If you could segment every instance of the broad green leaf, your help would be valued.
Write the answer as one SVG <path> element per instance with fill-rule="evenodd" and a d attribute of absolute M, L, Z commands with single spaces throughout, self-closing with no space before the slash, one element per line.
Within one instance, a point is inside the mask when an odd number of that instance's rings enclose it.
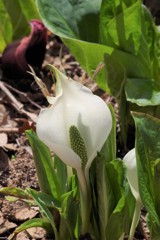
<path fill-rule="evenodd" d="M 62 211 L 61 209 L 64 218 L 65 218 L 69 225 L 74 229 L 74 233 L 76 237 L 78 237 L 79 231 L 79 225 L 80 217 L 79 204 L 80 204 L 78 199 L 77 198 L 77 182 L 74 174 L 73 176 L 69 178 L 67 186 L 68 188 L 66 193 L 62 195 Z"/>
<path fill-rule="evenodd" d="M 54 164 L 56 171 L 57 176 L 59 184 L 61 187 L 61 194 L 64 194 L 66 191 L 67 183 L 66 185 L 67 181 L 67 169 L 66 164 L 63 163 L 58 157 L 59 156 L 54 155 Z"/>
<path fill-rule="evenodd" d="M 159 190 L 155 188 L 157 181 L 154 175 L 156 173 L 157 175 L 157 168 L 159 164 L 157 166 L 157 161 L 160 156 L 160 144 L 159 146 L 160 138 L 160 120 L 145 114 L 141 113 L 133 113 L 133 115 L 136 127 L 136 154 L 138 174 L 138 178 L 140 194 L 142 200 L 144 205 L 148 212 L 153 225 L 151 229 L 160 229 L 160 224 L 159 213 L 157 207 L 157 194 L 160 194 Z"/>
<path fill-rule="evenodd" d="M 107 174 L 109 179 L 110 185 L 111 183 L 111 188 L 114 196 L 114 200 L 116 204 L 117 204 L 121 197 L 124 190 L 125 176 L 125 168 L 124 168 L 122 160 L 118 159 L 114 160 L 113 160 L 106 165 Z M 114 179 L 113 177 L 114 175 Z"/>
<path fill-rule="evenodd" d="M 55 1 L 48 1 L 47 3 L 43 0 L 37 0 L 38 9 L 44 22 L 49 29 L 61 37 L 63 41 L 71 51 L 77 60 L 90 76 L 93 70 L 95 70 L 98 64 L 105 61 L 107 73 L 105 73 L 105 69 L 97 76 L 96 81 L 98 83 L 99 87 L 112 94 L 117 98 L 122 94 L 124 86 L 127 96 L 127 100 L 142 106 L 159 104 L 158 97 L 159 96 L 160 68 L 157 55 L 159 34 L 157 31 L 150 13 L 141 3 L 139 0 L 133 1 L 120 0 L 108 1 L 104 0 L 99 2 L 96 9 L 97 15 L 99 18 L 99 24 L 95 24 L 95 22 L 86 21 L 84 25 L 79 24 L 77 29 L 77 23 L 80 18 L 82 18 L 88 10 L 90 13 L 95 14 L 96 1 L 85 1 L 85 2 L 86 11 L 81 9 L 84 3 L 84 1 L 82 1 L 79 6 L 79 2 L 72 2 L 66 5 L 64 17 L 64 19 L 58 11 L 60 3 L 55 3 Z M 131 89 L 135 88 L 139 90 L 139 86 L 136 87 L 142 80 L 144 89 L 148 90 L 148 81 L 150 86 L 155 85 L 150 89 L 151 99 L 141 99 L 140 94 L 135 96 L 131 95 Z M 75 13 L 79 13 L 79 18 L 73 14 L 69 15 L 76 5 Z M 98 31 L 97 38 L 94 38 L 91 30 L 92 28 L 96 34 Z M 89 35 L 87 38 L 80 32 L 85 32 Z M 132 79 L 136 79 L 138 80 L 133 82 Z M 91 27 L 93 22 L 94 26 Z M 144 79 L 147 79 L 145 83 Z"/>
<path fill-rule="evenodd" d="M 106 164 L 104 156 L 100 154 L 100 155 L 96 157 L 95 162 L 96 160 L 96 167 L 95 180 L 97 196 L 96 195 L 97 201 L 97 208 L 94 210 L 97 211 L 98 217 L 100 235 L 100 239 L 106 239 L 106 233 L 105 233 L 108 222 L 109 217 L 110 213 L 110 205 L 109 203 L 113 201 L 112 191 L 110 186 L 110 182 L 108 180 L 106 172 Z M 96 212 L 93 214 L 96 215 Z"/>
<path fill-rule="evenodd" d="M 91 0 L 93 1 L 87 0 L 78 1 L 70 0 L 72 1 L 67 0 L 63 0 L 59 1 L 55 0 L 47 0 L 49 1 L 41 0 L 36 0 L 37 6 L 41 16 L 48 28 L 52 31 L 57 35 L 61 37 L 65 37 L 81 39 L 85 41 L 97 42 L 99 34 L 99 28 L 98 30 L 99 22 L 99 11 L 101 3 L 101 0 Z"/>
<path fill-rule="evenodd" d="M 116 119 L 115 115 L 114 110 L 111 104 L 108 104 L 108 106 L 112 115 L 112 128 L 110 133 L 101 151 L 101 152 L 104 156 L 105 158 L 105 162 L 109 162 L 113 160 L 114 159 L 116 159 Z"/>
<path fill-rule="evenodd" d="M 21 7 L 21 11 L 22 11 L 24 15 L 27 20 L 28 21 L 34 19 L 40 19 L 40 17 L 38 11 L 36 7 L 35 0 L 27 0 L 27 5 L 26 2 L 23 0 L 19 0 L 19 3 Z"/>
<path fill-rule="evenodd" d="M 32 197 L 35 201 L 37 205 L 38 205 L 43 216 L 45 216 L 49 222 L 52 227 L 53 231 L 54 231 L 55 239 L 56 240 L 58 240 L 58 233 L 57 229 L 55 225 L 55 220 L 53 216 L 53 209 L 51 214 L 51 212 L 48 207 L 47 207 L 45 202 L 41 199 L 40 193 L 32 189 L 27 189 L 28 192 Z"/>
<path fill-rule="evenodd" d="M 111 202 L 109 203 L 110 209 L 110 214 L 105 234 L 106 234 L 106 238 L 107 240 L 112 239 L 119 239 L 123 235 L 127 228 L 128 224 L 130 221 L 130 217 L 128 213 L 128 206 L 126 200 L 126 195 L 124 185 L 125 187 L 125 169 L 123 165 L 123 162 L 119 159 L 115 160 L 114 160 L 107 164 L 106 168 L 109 182 L 111 189 L 112 193 L 112 197 L 110 200 Z M 116 228 L 116 232 L 114 234 L 114 232 Z"/>
<path fill-rule="evenodd" d="M 46 1 L 42 0 L 38 0 L 36 1 L 39 12 L 43 21 L 49 30 L 61 37 L 64 43 L 70 50 L 75 57 L 77 61 L 79 61 L 82 67 L 85 69 L 89 76 L 93 76 L 93 71 L 95 71 L 100 62 L 104 62 L 104 53 L 111 53 L 112 48 L 102 45 L 95 43 L 99 43 L 99 13 L 101 4 L 101 0 L 97 0 L 89 1 L 91 0 L 75 1 L 67 1 L 63 0 L 59 2 L 55 0 Z M 106 77 L 105 70 L 104 68 L 96 78 L 98 85 L 104 90 L 109 92 L 106 82 Z M 62 6 L 65 5 L 65 7 Z"/>
<path fill-rule="evenodd" d="M 25 17 L 21 9 L 21 7 L 19 3 L 19 1 L 9 0 L 3 0 L 3 5 L 4 3 L 7 12 L 8 12 L 13 29 L 13 39 L 17 39 L 21 37 L 23 34 L 23 36 L 29 33 L 29 26 Z"/>
<path fill-rule="evenodd" d="M 39 198 L 46 206 L 47 207 L 50 209 L 52 209 L 56 207 L 59 208 L 60 206 L 60 202 L 54 200 L 52 196 L 45 193 L 36 191 L 34 189 L 35 194 L 36 192 Z M 25 190 L 28 192 L 30 191 L 30 189 L 28 190 L 29 189 Z"/>
<path fill-rule="evenodd" d="M 90 192 L 92 201 L 91 202 L 91 216 L 92 224 L 94 232 L 95 239 L 99 239 L 100 237 L 101 232 L 103 228 L 103 226 L 102 225 L 100 230 L 99 221 L 98 205 L 98 201 L 97 186 L 96 188 L 97 183 L 96 178 L 97 162 L 97 158 L 95 158 L 92 163 L 90 170 Z M 100 155 L 99 158 L 101 161 Z M 106 207 L 107 208 L 108 208 L 107 204 Z M 103 215 L 102 218 L 103 220 Z M 105 226 L 105 223 L 104 224 Z"/>
<path fill-rule="evenodd" d="M 0 194 L 2 194 L 6 196 L 11 196 L 16 197 L 22 199 L 28 199 L 28 200 L 32 199 L 26 190 L 20 189 L 22 188 L 10 187 L 4 187 L 0 189 Z"/>
<path fill-rule="evenodd" d="M 140 46 L 141 30 L 141 6 L 140 1 L 135 1 L 135 3 L 127 7 L 125 3 L 122 2 L 124 1 L 117 1 L 119 2 L 117 6 L 116 5 L 116 1 L 109 1 L 108 5 L 108 1 L 104 0 L 101 7 L 100 19 L 101 39 L 102 43 L 109 46 L 114 47 L 115 49 L 119 48 L 124 51 L 133 54 L 138 51 Z M 108 15 L 109 12 L 109 17 Z"/>
<path fill-rule="evenodd" d="M 153 225 L 153 221 L 150 215 L 148 213 L 146 216 L 146 221 L 149 228 L 150 234 L 152 240 L 159 240 L 160 236 L 160 230 L 159 226 L 158 226 L 154 224 Z"/>
<path fill-rule="evenodd" d="M 107 164 L 107 172 L 109 177 L 109 181 L 111 186 L 113 198 L 112 201 L 112 209 L 108 222 L 106 230 L 106 238 L 107 240 L 112 239 L 123 239 L 125 234 L 128 234 L 133 216 L 134 208 L 135 204 L 135 200 L 131 192 L 128 184 L 126 181 L 126 169 L 123 163 L 124 162 L 119 159 L 117 159 Z M 116 228 L 116 233 L 115 231 Z"/>
<path fill-rule="evenodd" d="M 120 199 L 115 209 L 111 215 L 106 229 L 106 239 L 108 240 L 110 239 L 115 240 L 120 239 L 121 236 L 124 232 L 125 226 L 124 228 L 125 208 L 125 196 L 123 195 Z M 116 232 L 115 230 L 116 228 Z"/>
<path fill-rule="evenodd" d="M 68 220 L 63 217 L 63 215 L 61 215 L 61 217 L 59 229 L 59 239 L 64 239 L 64 235 L 65 237 L 65 239 L 70 240 L 71 240 L 75 239 L 74 232 L 73 234 L 73 229 L 69 223 Z"/>
<path fill-rule="evenodd" d="M 2 0 L 0 0 L 0 23 L 1 21 L 0 28 L 0 51 L 1 53 L 4 48 L 5 48 L 6 44 L 7 44 L 11 41 L 12 37 L 12 27 L 9 17 L 7 13 L 4 5 Z"/>
<path fill-rule="evenodd" d="M 145 79 L 139 78 L 141 79 L 136 79 L 132 78 L 134 79 L 127 79 L 126 88 L 125 86 L 127 100 L 140 106 L 152 106 L 159 105 L 160 103 L 160 87 L 156 82 L 154 79 Z"/>
<path fill-rule="evenodd" d="M 155 200 L 155 205 L 156 211 L 159 217 L 160 215 L 160 189 L 159 191 L 160 183 L 160 159 L 156 159 L 154 166 L 154 184 Z"/>
<path fill-rule="evenodd" d="M 107 70 L 107 77 L 108 85 L 110 89 L 112 94 L 117 98 L 119 97 L 122 91 L 122 89 L 126 82 L 127 78 L 138 78 L 150 77 L 150 73 L 146 63 L 141 62 L 137 57 L 128 53 L 121 51 L 117 50 L 113 50 L 111 54 L 105 54 L 105 62 Z"/>
<path fill-rule="evenodd" d="M 103 45 L 99 44 L 82 41 L 69 38 L 65 38 L 63 37 L 62 39 L 64 43 L 70 50 L 75 57 L 78 62 L 80 62 L 80 63 L 83 68 L 88 74 L 92 79 L 92 77 L 94 72 L 100 63 L 106 62 L 104 58 L 105 54 L 111 54 L 113 50 L 113 48 Z M 106 70 L 104 67 L 97 75 L 95 79 L 100 88 L 109 93 L 110 93 L 110 90 L 107 84 L 107 79 Z"/>
<path fill-rule="evenodd" d="M 114 18 L 108 24 L 108 28 L 104 29 L 104 34 L 106 34 L 104 42 L 115 48 L 112 54 L 107 54 L 105 60 L 108 77 L 108 85 L 113 95 L 118 98 L 122 92 L 123 86 L 125 86 L 125 90 L 127 98 L 127 100 L 140 106 L 155 105 L 159 105 L 159 94 L 160 90 L 159 83 L 159 73 L 160 71 L 156 52 L 158 48 L 157 49 L 158 40 L 156 30 L 150 15 L 146 7 L 142 8 L 139 1 L 134 4 L 128 8 L 124 8 L 122 12 L 118 16 L 115 10 L 114 14 Z M 130 11 L 133 9 L 134 7 L 134 11 Z M 105 10 L 102 8 L 103 12 Z M 103 27 L 104 22 L 102 22 Z M 111 28 L 111 31 L 108 29 Z"/>
<path fill-rule="evenodd" d="M 33 218 L 35 219 L 31 219 L 25 222 L 18 227 L 16 229 L 14 232 L 14 233 L 18 233 L 25 230 L 29 228 L 35 227 L 39 227 L 44 228 L 47 232 L 48 233 L 53 233 L 53 232 L 50 222 L 45 218 L 41 219 L 43 218 Z"/>
<path fill-rule="evenodd" d="M 49 149 L 43 142 L 39 140 L 37 136 L 33 131 L 30 130 L 26 132 L 26 133 L 33 151 L 35 165 L 38 178 L 39 186 L 40 184 L 41 191 L 52 196 L 56 201 L 60 201 L 61 195 L 61 188 L 58 181 L 58 177 L 56 173 L 56 168 L 55 170 L 54 165 L 52 157 Z"/>
<path fill-rule="evenodd" d="M 124 193 L 124 186 L 125 177 L 124 179 L 125 170 L 122 165 L 122 161 L 118 160 L 114 160 L 106 163 L 103 155 L 98 155 L 92 165 L 90 179 L 91 177 L 91 183 L 93 187 L 92 192 L 92 199 L 94 200 L 92 203 L 93 224 L 98 225 L 94 228 L 96 239 L 104 239 L 108 240 L 113 238 L 113 231 L 112 234 L 108 230 L 110 224 L 114 225 L 114 229 L 119 229 L 115 238 L 116 240 L 116 236 L 120 236 L 125 232 L 124 224 L 125 218 L 128 222 L 128 216 L 124 214 L 124 209 L 126 209 L 127 205 L 121 203 L 119 206 L 117 211 L 120 216 L 119 218 L 116 212 L 115 217 L 120 220 L 114 221 L 110 220 L 117 205 L 121 198 Z M 122 222 L 123 227 L 118 228 L 120 223 L 118 221 Z M 123 203 L 125 203 L 125 199 L 124 201 Z"/>

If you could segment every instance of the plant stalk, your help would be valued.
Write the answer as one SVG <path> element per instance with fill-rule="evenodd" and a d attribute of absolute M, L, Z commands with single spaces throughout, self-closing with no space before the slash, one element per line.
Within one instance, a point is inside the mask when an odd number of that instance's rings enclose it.
<path fill-rule="evenodd" d="M 89 193 L 87 184 L 84 172 L 82 168 L 77 170 L 77 176 L 79 181 L 80 191 L 80 200 L 81 210 L 82 226 L 81 232 L 82 234 L 83 235 L 87 233 L 88 233 L 89 226 L 90 214 L 90 208 Z"/>
<path fill-rule="evenodd" d="M 128 240 L 133 240 L 134 235 L 136 227 L 137 227 L 139 221 L 140 215 L 142 204 L 141 200 L 136 200 L 136 203 L 134 212 L 131 226 L 129 235 Z"/>

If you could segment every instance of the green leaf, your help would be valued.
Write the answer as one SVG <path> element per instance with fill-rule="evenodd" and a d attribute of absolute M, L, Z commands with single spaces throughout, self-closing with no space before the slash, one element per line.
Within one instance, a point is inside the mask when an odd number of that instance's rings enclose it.
<path fill-rule="evenodd" d="M 102 230 L 105 223 L 103 223 L 100 230 L 99 220 L 98 205 L 98 201 L 97 186 L 97 182 L 96 179 L 98 178 L 94 176 L 96 176 L 97 166 L 97 158 L 95 158 L 92 163 L 90 170 L 90 192 L 92 201 L 91 202 L 91 216 L 92 224 L 94 232 L 95 239 L 99 239 L 100 238 L 100 234 L 104 234 L 99 232 L 103 231 Z M 100 161 L 101 161 L 102 157 L 103 156 L 99 157 L 97 156 Z M 105 205 L 106 208 L 109 208 L 107 207 L 109 206 Z M 106 213 L 106 210 L 105 211 Z M 103 219 L 103 216 L 102 217 Z"/>
<path fill-rule="evenodd" d="M 75 176 L 76 175 L 74 175 L 70 177 L 68 181 L 68 188 L 66 193 L 62 195 L 62 210 L 63 216 L 66 220 L 71 229 L 74 229 L 74 233 L 77 238 L 79 233 L 80 214 L 79 206 L 80 204 L 78 200 L 77 199 L 77 182 Z"/>
<path fill-rule="evenodd" d="M 114 160 L 108 164 L 107 165 L 107 172 L 110 186 L 112 193 L 112 199 L 110 199 L 111 203 L 110 204 L 111 209 L 109 210 L 111 211 L 106 230 L 106 239 L 123 239 L 125 234 L 128 234 L 133 215 L 135 203 L 135 200 L 129 188 L 129 186 L 127 182 L 126 181 L 126 169 L 123 163 L 124 162 L 119 159 L 115 160 Z M 116 228 L 116 233 L 115 231 Z"/>
<path fill-rule="evenodd" d="M 28 192 L 32 197 L 35 201 L 37 205 L 38 205 L 43 216 L 45 216 L 49 222 L 54 232 L 55 236 L 55 240 L 58 240 L 58 233 L 57 229 L 55 225 L 55 220 L 53 216 L 53 211 L 51 214 L 51 212 L 47 206 L 45 202 L 41 197 L 41 193 L 38 192 L 32 189 L 27 189 Z"/>
<path fill-rule="evenodd" d="M 112 128 L 110 133 L 101 151 L 101 152 L 104 156 L 105 158 L 105 162 L 109 162 L 113 160 L 114 159 L 116 159 L 116 119 L 115 115 L 114 110 L 111 104 L 108 104 L 108 106 L 112 115 Z"/>
<path fill-rule="evenodd" d="M 10 187 L 4 187 L 0 189 L 0 194 L 2 194 L 6 196 L 11 196 L 16 197 L 22 199 L 28 199 L 28 200 L 32 199 L 26 190 L 20 189 L 22 188 Z"/>
<path fill-rule="evenodd" d="M 100 231 L 100 239 L 106 239 L 106 235 L 105 231 L 107 226 L 110 213 L 111 209 L 110 208 L 110 202 L 114 201 L 113 200 L 112 192 L 110 186 L 107 176 L 106 171 L 106 164 L 104 156 L 100 154 L 100 155 L 97 156 L 95 160 L 96 162 L 96 171 L 93 177 L 95 178 L 96 190 L 97 194 L 96 198 L 97 202 L 97 208 L 95 208 L 95 211 L 98 213 L 94 212 L 94 215 L 98 214 L 98 224 Z"/>
<path fill-rule="evenodd" d="M 152 240 L 159 240 L 160 233 L 160 229 L 158 225 L 154 224 L 153 224 L 151 216 L 148 214 L 147 213 L 146 220 L 147 224 L 149 228 L 150 234 Z"/>
<path fill-rule="evenodd" d="M 140 46 L 141 30 L 141 5 L 139 1 L 135 1 L 135 3 L 131 3 L 126 5 L 123 1 L 108 1 L 110 2 L 104 0 L 102 3 L 100 15 L 101 40 L 103 44 L 113 47 L 117 50 L 119 48 L 125 52 L 131 53 L 133 54 L 138 51 Z"/>
<path fill-rule="evenodd" d="M 14 232 L 15 234 L 16 232 L 16 234 L 29 228 L 35 227 L 39 227 L 44 228 L 47 232 L 48 233 L 53 233 L 53 232 L 50 222 L 45 218 L 41 219 L 43 218 L 33 218 L 35 219 L 31 219 L 25 222 L 18 227 L 16 229 Z"/>
<path fill-rule="evenodd" d="M 97 0 L 89 1 L 91 0 L 75 1 L 67 1 L 63 0 L 59 2 L 55 0 L 46 1 L 42 0 L 36 0 L 37 6 L 42 19 L 48 29 L 56 34 L 61 37 L 64 43 L 70 50 L 77 60 L 90 76 L 92 76 L 94 71 L 101 62 L 104 62 L 104 53 L 110 53 L 112 50 L 112 48 L 103 45 L 97 44 L 99 41 L 99 13 L 101 4 L 101 0 Z M 105 70 L 103 69 L 96 78 L 96 80 L 101 88 L 109 92 L 106 82 Z M 65 7 L 62 6 L 65 5 Z"/>
<path fill-rule="evenodd" d="M 40 18 L 35 2 L 35 0 L 27 0 L 27 6 L 26 3 L 24 0 L 19 0 L 19 3 L 21 7 L 21 11 L 22 11 L 24 15 L 27 20 L 28 21 L 34 19 L 40 19 Z"/>
<path fill-rule="evenodd" d="M 14 40 L 19 38 L 22 36 L 22 32 L 25 35 L 29 33 L 29 26 L 25 17 L 22 11 L 20 6 L 19 1 L 9 0 L 3 0 L 3 2 L 5 6 L 7 12 L 8 12 L 13 29 L 13 38 Z"/>
<path fill-rule="evenodd" d="M 80 63 L 82 67 L 88 74 L 92 79 L 92 77 L 96 69 L 99 65 L 100 63 L 104 63 L 105 61 L 104 57 L 106 53 L 107 54 L 111 54 L 113 50 L 113 48 L 103 45 L 100 44 L 87 42 L 69 38 L 65 38 L 63 37 L 62 39 L 65 45 L 70 49 L 71 53 L 75 56 L 76 60 Z M 110 90 L 107 84 L 107 81 L 106 70 L 104 67 L 97 75 L 95 78 L 95 80 L 99 86 L 100 88 L 109 93 L 110 93 Z"/>
<path fill-rule="evenodd" d="M 114 49 L 111 54 L 105 54 L 105 61 L 107 72 L 107 79 L 109 88 L 112 94 L 117 98 L 121 95 L 122 90 L 126 83 L 127 79 L 137 78 L 139 81 L 144 78 L 150 78 L 150 73 L 149 69 L 147 65 L 150 63 L 142 62 L 139 58 L 139 57 L 123 51 Z M 130 86 L 133 87 L 133 86 L 134 85 Z"/>
<path fill-rule="evenodd" d="M 66 185 L 67 181 L 67 171 L 66 167 L 67 168 L 65 163 L 60 160 L 57 155 L 54 155 L 54 166 L 56 170 L 56 173 L 59 184 L 61 187 L 61 194 L 64 194 L 66 191 L 67 183 Z"/>
<path fill-rule="evenodd" d="M 1 53 L 4 48 L 5 48 L 6 44 L 10 42 L 12 38 L 12 26 L 10 20 L 10 19 L 7 13 L 4 5 L 2 0 L 0 0 L 0 22 L 1 20 L 0 29 L 0 51 Z"/>
<path fill-rule="evenodd" d="M 125 210 L 125 196 L 123 195 L 119 201 L 114 211 L 111 215 L 106 229 L 106 239 L 111 239 L 115 240 L 120 239 L 124 232 L 124 226 Z M 116 228 L 116 232 L 115 230 Z"/>
<path fill-rule="evenodd" d="M 52 157 L 49 149 L 43 142 L 39 140 L 37 136 L 33 131 L 30 130 L 26 132 L 26 133 L 33 151 L 35 165 L 38 178 L 39 186 L 40 184 L 41 191 L 52 196 L 54 200 L 59 202 L 61 198 L 61 188 L 58 181 L 58 177 L 56 173 L 56 168 L 55 170 L 54 165 Z"/>
<path fill-rule="evenodd" d="M 64 239 L 64 235 L 65 237 L 65 239 L 70 240 L 71 240 L 75 239 L 74 232 L 73 234 L 73 229 L 69 223 L 68 220 L 63 217 L 63 215 L 61 215 L 61 217 L 59 229 L 59 239 Z"/>
<path fill-rule="evenodd" d="M 125 174 L 126 171 L 123 165 L 123 164 L 122 160 L 118 159 L 114 160 L 113 160 L 106 165 L 107 174 L 108 176 L 112 191 L 112 192 L 114 196 L 114 202 L 117 204 L 121 197 L 124 190 Z M 114 175 L 114 179 L 113 177 Z"/>
<path fill-rule="evenodd" d="M 129 215 L 125 214 L 127 207 L 124 192 L 125 170 L 123 166 L 122 161 L 118 160 L 113 160 L 108 163 L 105 160 L 104 156 L 100 154 L 95 159 L 91 167 L 90 174 L 91 183 L 92 189 L 92 209 L 93 219 L 94 233 L 97 238 L 95 239 L 112 239 L 114 235 L 115 237 L 116 240 L 120 238 L 116 238 L 118 236 L 120 237 L 125 231 L 125 218 L 128 222 L 128 216 Z M 117 234 L 113 233 L 114 232 L 109 231 L 110 225 L 114 226 L 112 230 L 116 230 Z M 116 221 L 112 221 L 113 213 Z M 119 228 L 120 222 L 122 223 Z M 123 200 L 119 199 L 123 198 Z"/>
<path fill-rule="evenodd" d="M 73 1 L 69 3 L 69 1 L 65 2 L 66 7 L 63 9 L 64 0 L 60 3 L 56 1 L 51 1 L 37 0 L 37 5 L 42 18 L 48 28 L 61 37 L 64 42 L 89 75 L 92 76 L 92 71 L 95 70 L 98 64 L 105 61 L 106 65 L 107 77 L 104 68 L 96 78 L 99 87 L 112 94 L 117 98 L 122 94 L 123 88 L 126 84 L 125 90 L 127 96 L 127 100 L 142 106 L 159 104 L 159 88 L 160 76 L 159 78 L 160 67 L 157 55 L 159 35 L 149 12 L 138 0 L 134 1 L 119 0 L 109 1 L 103 0 L 101 5 L 101 1 L 83 1 L 79 2 Z M 83 25 L 79 24 L 88 13 L 92 15 L 96 14 L 95 21 L 86 21 Z M 133 93 L 132 89 L 135 89 L 135 98 Z M 92 30 L 93 31 L 97 37 L 93 36 Z M 142 93 L 142 89 L 146 89 Z M 145 96 L 144 92 L 148 92 Z"/>
<path fill-rule="evenodd" d="M 34 191 L 38 196 L 40 200 L 44 203 L 45 203 L 46 207 L 50 208 L 51 209 L 55 208 L 55 207 L 59 208 L 60 206 L 60 202 L 56 202 L 55 199 L 54 200 L 52 196 L 45 193 L 36 191 L 34 189 Z M 30 188 L 28 191 L 28 189 L 25 191 L 30 192 Z M 32 196 L 32 193 L 31 194 Z"/>
<path fill-rule="evenodd" d="M 91 0 L 93 1 L 87 0 L 78 1 L 72 0 L 60 0 L 62 1 L 50 0 L 47 1 L 43 0 L 36 0 L 37 6 L 41 16 L 48 28 L 57 35 L 61 37 L 65 37 L 81 39 L 85 41 L 97 42 L 99 32 L 98 28 L 99 24 L 99 11 L 101 3 L 101 0 Z"/>
<path fill-rule="evenodd" d="M 156 159 L 155 161 L 154 168 L 154 184 L 155 200 L 155 205 L 156 211 L 159 217 L 160 215 L 160 188 L 159 190 L 160 182 L 160 159 Z"/>
<path fill-rule="evenodd" d="M 159 86 L 154 79 L 144 79 L 140 78 L 142 79 L 127 79 L 127 82 L 126 87 L 125 87 L 127 100 L 140 106 L 152 106 L 159 105 L 160 103 L 160 88 Z"/>
<path fill-rule="evenodd" d="M 148 212 L 153 226 L 151 228 L 156 229 L 158 228 L 160 233 L 160 225 L 159 212 L 156 210 L 159 210 L 159 206 L 157 209 L 157 195 L 159 191 L 157 188 L 155 189 L 157 182 L 157 177 L 159 165 L 158 161 L 160 154 L 160 144 L 159 146 L 160 138 L 160 120 L 145 114 L 141 113 L 133 113 L 133 115 L 136 127 L 136 156 L 137 162 L 138 178 L 140 195 L 144 205 Z"/>

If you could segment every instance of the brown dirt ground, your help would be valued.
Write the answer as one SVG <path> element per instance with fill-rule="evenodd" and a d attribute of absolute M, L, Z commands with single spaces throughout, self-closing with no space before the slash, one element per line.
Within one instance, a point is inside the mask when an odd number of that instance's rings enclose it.
<path fill-rule="evenodd" d="M 24 113 L 19 108 L 15 108 L 12 101 L 3 89 L 0 90 L 0 188 L 10 186 L 19 187 L 25 189 L 29 187 L 37 190 L 39 189 L 32 155 L 30 146 L 24 132 L 26 129 L 35 128 L 35 125 L 29 117 L 27 113 L 31 113 L 37 116 L 39 112 L 40 106 L 46 106 L 46 101 L 38 89 L 35 85 L 29 86 L 27 91 L 23 93 L 20 91 L 16 92 L 16 83 L 11 81 L 7 81 L 8 85 L 5 85 L 6 87 L 15 98 L 25 111 Z M 47 63 L 53 64 L 58 68 L 66 71 L 67 75 L 72 77 L 77 81 L 81 81 L 81 77 L 83 76 L 83 83 L 90 88 L 94 93 L 99 95 L 107 102 L 112 102 L 114 106 L 117 115 L 117 106 L 113 98 L 108 96 L 104 92 L 100 90 L 94 82 L 90 80 L 63 44 L 55 37 L 51 36 L 47 46 L 47 50 L 45 60 L 43 65 L 42 74 L 44 82 L 50 87 L 52 86 L 53 94 L 54 92 L 54 85 L 51 79 L 50 73 L 46 69 L 45 67 Z M 37 207 L 29 206 L 25 203 L 21 201 L 13 202 L 7 200 L 2 196 L 0 194 L 0 239 L 11 239 L 12 234 L 16 227 L 26 220 L 35 217 L 40 216 L 40 214 Z M 14 239 L 18 240 L 33 239 L 53 239 L 46 236 L 46 235 L 44 230 L 39 228 L 33 228 L 18 234 Z M 137 231 L 137 239 L 147 239 L 138 232 Z M 32 103 L 36 103 L 36 105 Z"/>

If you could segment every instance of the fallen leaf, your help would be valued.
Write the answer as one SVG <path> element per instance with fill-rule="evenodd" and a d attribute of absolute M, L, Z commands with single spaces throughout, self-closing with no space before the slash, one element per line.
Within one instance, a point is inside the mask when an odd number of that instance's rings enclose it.
<path fill-rule="evenodd" d="M 15 216 L 14 216 L 17 221 L 25 221 L 25 220 L 34 218 L 38 213 L 39 212 L 34 210 L 34 209 L 26 207 L 25 207 L 21 209 L 16 211 L 15 214 Z"/>
<path fill-rule="evenodd" d="M 4 105 L 0 104 L 0 126 L 1 126 L 7 123 L 8 114 L 7 110 Z"/>
<path fill-rule="evenodd" d="M 5 171 L 9 169 L 9 157 L 8 156 L 3 149 L 3 148 L 0 147 L 0 171 Z"/>
<path fill-rule="evenodd" d="M 17 144 L 12 143 L 8 143 L 5 145 L 5 149 L 12 151 L 17 151 Z"/>
<path fill-rule="evenodd" d="M 13 223 L 14 222 L 9 222 L 9 221 L 4 219 L 4 220 L 0 225 L 0 234 L 2 234 L 8 231 L 9 230 L 13 229 L 17 227 L 17 224 Z"/>
<path fill-rule="evenodd" d="M 6 145 L 8 141 L 8 137 L 6 133 L 0 133 L 0 147 L 5 147 L 5 145 Z"/>
<path fill-rule="evenodd" d="M 34 227 L 26 230 L 33 239 L 42 239 L 46 233 L 46 231 L 42 228 L 38 227 Z"/>
<path fill-rule="evenodd" d="M 27 240 L 31 239 L 28 237 L 26 232 L 24 231 L 19 233 L 15 236 L 17 237 L 13 239 L 17 240 Z"/>

